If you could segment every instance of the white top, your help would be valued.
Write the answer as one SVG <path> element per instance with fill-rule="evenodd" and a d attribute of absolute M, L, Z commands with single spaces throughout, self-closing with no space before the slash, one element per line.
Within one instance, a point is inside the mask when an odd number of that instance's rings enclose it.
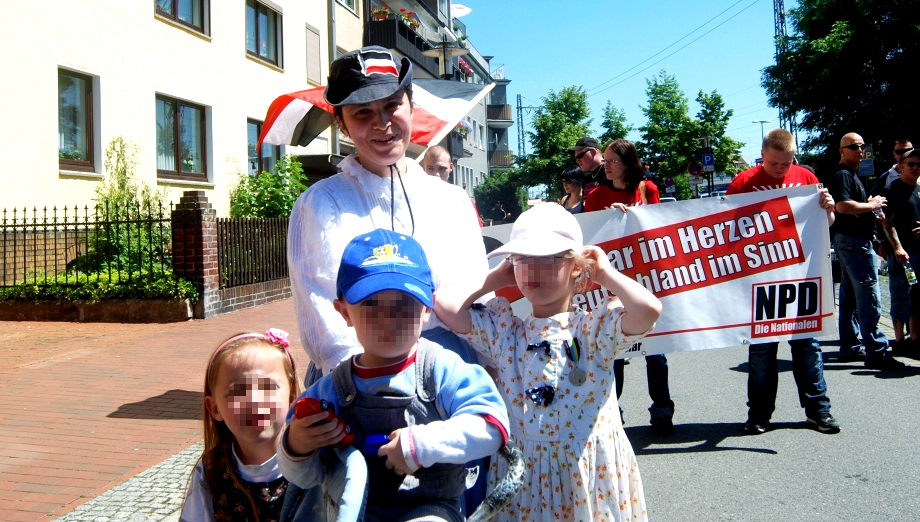
<path fill-rule="evenodd" d="M 336 277 L 344 248 L 355 236 L 380 228 L 391 229 L 391 208 L 395 214 L 395 231 L 412 235 L 413 221 L 410 217 L 410 206 L 414 222 L 414 237 L 424 249 L 432 270 L 436 289 L 447 282 L 460 282 L 473 287 L 483 280 L 488 270 L 483 241 L 475 212 L 464 190 L 425 173 L 415 160 L 406 159 L 407 172 L 402 174 L 405 195 L 398 178 L 392 181 L 395 205 L 391 206 L 391 180 L 365 170 L 352 154 L 338 164 L 342 172 L 314 184 L 298 198 L 291 213 L 287 252 L 292 291 L 302 344 L 311 360 L 327 375 L 340 362 L 362 351 L 352 328 L 348 328 L 332 303 L 336 296 Z M 432 313 L 425 330 L 441 324 Z"/>

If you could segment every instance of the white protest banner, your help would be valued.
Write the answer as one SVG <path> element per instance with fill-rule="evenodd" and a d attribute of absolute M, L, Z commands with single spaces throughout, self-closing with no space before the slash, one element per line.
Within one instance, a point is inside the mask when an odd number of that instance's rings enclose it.
<path fill-rule="evenodd" d="M 744 344 L 821 336 L 835 332 L 833 290 L 827 215 L 820 207 L 817 185 L 782 189 L 629 208 L 628 212 L 610 210 L 576 215 L 584 233 L 585 243 L 602 247 L 614 267 L 645 286 L 661 299 L 664 309 L 654 330 L 642 342 L 640 355 L 736 346 Z M 606 301 L 607 294 L 598 287 L 573 297 L 573 305 L 591 309 Z M 523 316 L 530 312 L 529 304 L 516 288 L 505 288 L 497 293 L 512 301 L 515 314 Z M 512 224 L 483 228 L 487 246 L 507 242 Z M 492 259 L 494 267 L 501 259 Z"/>

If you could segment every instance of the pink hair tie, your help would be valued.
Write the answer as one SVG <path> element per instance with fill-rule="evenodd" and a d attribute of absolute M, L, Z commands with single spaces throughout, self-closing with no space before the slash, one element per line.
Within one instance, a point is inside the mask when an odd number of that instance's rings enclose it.
<path fill-rule="evenodd" d="M 277 328 L 269 328 L 264 334 L 268 339 L 271 343 L 278 345 L 283 348 L 288 348 L 289 346 L 288 338 L 289 334 L 285 331 Z"/>
<path fill-rule="evenodd" d="M 209 370 L 217 355 L 227 346 L 239 340 L 248 338 L 261 339 L 279 347 L 283 353 L 287 356 L 293 366 L 293 357 L 287 349 L 290 344 L 288 340 L 289 335 L 286 331 L 276 328 L 269 328 L 264 334 L 254 333 L 254 332 L 239 334 L 228 339 L 222 343 L 212 352 L 208 365 Z"/>

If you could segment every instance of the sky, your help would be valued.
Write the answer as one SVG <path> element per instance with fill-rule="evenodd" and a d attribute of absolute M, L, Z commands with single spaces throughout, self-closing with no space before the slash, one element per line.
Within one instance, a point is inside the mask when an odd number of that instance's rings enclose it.
<path fill-rule="evenodd" d="M 735 111 L 727 128 L 727 135 L 746 144 L 741 149 L 743 158 L 750 164 L 759 156 L 762 126 L 754 121 L 767 120 L 762 129 L 766 132 L 779 125 L 777 111 L 769 106 L 761 82 L 761 70 L 774 61 L 774 21 L 772 0 L 580 0 L 576 2 L 541 0 L 456 0 L 472 10 L 460 19 L 467 27 L 469 39 L 481 55 L 492 56 L 492 70 L 504 65 L 506 79 L 510 79 L 507 96 L 514 110 L 518 93 L 524 106 L 539 106 L 544 95 L 574 84 L 586 89 L 592 120 L 590 128 L 596 138 L 601 132 L 602 113 L 607 101 L 625 112 L 629 124 L 637 128 L 646 122 L 640 107 L 647 104 L 646 83 L 662 70 L 674 76 L 689 102 L 691 118 L 700 108 L 694 101 L 699 91 L 721 93 L 727 109 Z M 517 121 L 508 142 L 514 154 L 518 154 Z M 525 131 L 532 117 L 532 111 L 524 111 Z M 638 141 L 640 132 L 634 130 L 627 138 Z M 796 2 L 786 1 L 787 12 Z M 525 152 L 532 152 L 528 141 Z"/>

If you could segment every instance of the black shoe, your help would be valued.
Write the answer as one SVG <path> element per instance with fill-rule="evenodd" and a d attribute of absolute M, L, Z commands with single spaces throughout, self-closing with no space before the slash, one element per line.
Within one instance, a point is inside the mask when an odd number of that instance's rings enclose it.
<path fill-rule="evenodd" d="M 864 361 L 866 357 L 866 353 L 861 347 L 843 348 L 842 346 L 838 353 L 837 360 L 843 362 L 853 362 Z"/>
<path fill-rule="evenodd" d="M 865 363 L 866 368 L 884 371 L 901 371 L 907 368 L 905 364 L 892 357 L 890 353 L 886 353 L 881 356 L 876 356 L 866 360 Z"/>
<path fill-rule="evenodd" d="M 907 357 L 917 359 L 920 357 L 920 339 L 913 340 L 911 339 L 905 339 L 901 341 L 897 341 L 892 344 L 891 354 L 894 356 L 903 357 Z"/>
<path fill-rule="evenodd" d="M 655 435 L 665 437 L 670 436 L 674 434 L 674 426 L 671 417 L 658 417 L 650 419 L 651 430 Z"/>
<path fill-rule="evenodd" d="M 815 417 L 808 417 L 807 420 L 808 425 L 820 432 L 831 434 L 840 432 L 840 426 L 830 413 L 820 413 Z"/>
<path fill-rule="evenodd" d="M 764 422 L 749 420 L 744 424 L 744 432 L 749 435 L 757 435 L 765 433 L 769 428 L 769 422 L 764 421 Z"/>

